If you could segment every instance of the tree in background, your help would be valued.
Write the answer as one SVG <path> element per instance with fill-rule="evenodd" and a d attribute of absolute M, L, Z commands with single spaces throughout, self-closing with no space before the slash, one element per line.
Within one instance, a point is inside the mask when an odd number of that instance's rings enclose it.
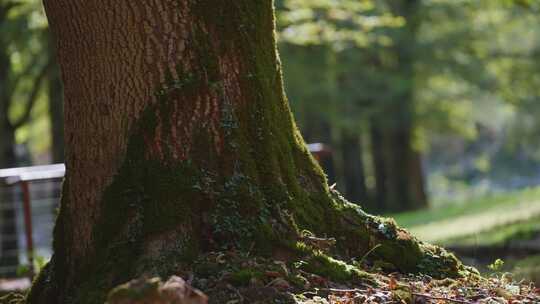
<path fill-rule="evenodd" d="M 389 74 L 393 75 L 394 81 L 386 83 L 387 89 L 390 93 L 388 98 L 379 100 L 380 105 L 378 111 L 371 119 L 372 144 L 377 152 L 375 169 L 376 179 L 376 200 L 381 209 L 388 212 L 394 212 L 418 209 L 426 207 L 428 203 L 424 183 L 424 175 L 422 167 L 420 152 L 414 149 L 415 111 L 415 65 L 417 46 L 417 30 L 420 21 L 419 16 L 421 2 L 416 0 L 388 1 L 389 10 L 394 16 L 399 16 L 403 19 L 404 25 L 391 33 L 392 43 L 385 54 L 386 58 L 382 57 L 381 68 Z"/>
<path fill-rule="evenodd" d="M 324 120 L 332 128 L 330 143 L 335 151 L 337 187 L 351 198 L 360 197 L 366 187 L 367 197 L 356 199 L 365 208 L 379 212 L 420 208 L 425 205 L 427 195 L 425 174 L 435 177 L 430 184 L 435 196 L 440 197 L 437 175 L 444 175 L 446 179 L 468 184 L 486 175 L 489 168 L 515 167 L 519 163 L 512 161 L 516 147 L 525 171 L 535 168 L 531 140 L 536 132 L 534 116 L 537 107 L 535 88 L 535 55 L 536 41 L 534 29 L 538 29 L 538 17 L 534 14 L 536 7 L 534 3 L 525 8 L 496 1 L 467 2 L 460 6 L 454 1 L 319 1 L 283 0 L 280 8 L 280 41 L 286 73 L 285 81 L 290 93 L 293 108 L 298 114 L 299 126 L 303 129 Z M 485 134 L 496 134 L 497 143 L 493 143 Z M 357 139 L 360 143 L 361 152 L 353 151 Z M 327 53 L 313 53 L 316 48 L 324 48 Z M 509 178 L 508 168 L 498 175 Z M 306 111 L 317 112 L 309 117 L 301 114 Z M 458 150 L 447 148 L 458 143 Z"/>
<path fill-rule="evenodd" d="M 9 1 L 0 2 L 0 138 L 0 168 L 9 168 L 22 164 L 21 159 L 17 157 L 16 149 L 16 132 L 27 124 L 31 120 L 32 111 L 37 100 L 44 81 L 51 66 L 51 62 L 47 60 L 46 56 L 41 56 L 38 52 L 43 50 L 39 43 L 43 28 L 31 26 L 30 15 L 37 10 L 30 5 Z M 12 193 L 4 193 L 2 199 L 1 209 L 2 237 L 2 258 L 0 263 L 2 267 L 18 265 L 17 238 L 15 204 L 15 200 Z M 14 62 L 13 53 L 19 54 L 18 61 Z M 28 47 L 29 41 L 34 42 L 34 47 Z"/>
<path fill-rule="evenodd" d="M 64 135 L 63 124 L 64 120 L 63 109 L 63 96 L 62 92 L 63 88 L 60 76 L 60 73 L 58 65 L 56 61 L 56 53 L 54 45 L 54 40 L 51 33 L 49 33 L 49 37 L 48 46 L 51 62 L 53 62 L 53 66 L 49 71 L 47 82 L 48 103 L 51 134 L 51 159 L 53 163 L 60 163 L 64 162 Z"/>
<path fill-rule="evenodd" d="M 533 114 L 539 103 L 527 109 L 525 100 L 536 100 L 538 94 L 528 86 L 534 86 L 536 72 L 533 67 L 519 77 L 514 67 L 529 66 L 526 62 L 534 62 L 534 55 L 539 46 L 536 34 L 540 25 L 537 6 L 525 7 L 510 5 L 497 1 L 486 1 L 468 2 L 464 5 L 458 5 L 453 1 L 425 2 L 422 9 L 422 24 L 418 34 L 420 42 L 417 64 L 416 110 L 420 137 L 423 141 L 428 167 L 431 177 L 431 191 L 440 199 L 448 194 L 456 200 L 456 190 L 467 188 L 464 192 L 474 194 L 475 184 L 490 184 L 490 190 L 509 190 L 515 187 L 531 186 L 536 184 L 536 177 L 525 177 L 536 174 L 538 166 L 532 155 L 516 149 L 515 139 L 526 139 L 528 148 L 535 146 L 532 142 L 535 137 L 515 128 L 522 123 L 533 120 L 526 118 Z M 520 186 L 511 181 L 517 177 L 530 180 Z"/>
<path fill-rule="evenodd" d="M 330 122 L 335 130 L 333 139 L 339 152 L 342 179 L 337 177 L 339 187 L 341 182 L 345 187 L 345 192 L 349 198 L 357 200 L 370 209 L 380 211 L 400 211 L 425 207 L 427 203 L 419 152 L 413 149 L 414 117 L 414 68 L 415 35 L 418 19 L 416 15 L 419 3 L 415 1 L 390 2 L 380 1 L 343 1 L 339 2 L 325 1 L 312 2 L 293 0 L 282 2 L 282 23 L 281 35 L 285 62 L 302 62 L 297 59 L 301 56 L 312 58 L 315 46 L 328 50 L 325 58 L 331 58 L 329 64 L 321 66 L 317 75 L 327 75 L 327 80 L 319 88 L 326 88 L 326 94 L 311 96 L 302 89 L 309 86 L 310 78 L 290 73 L 287 79 L 295 109 L 300 112 L 315 100 L 326 105 L 319 108 L 330 109 L 324 114 L 318 114 Z M 372 189 L 371 198 L 368 194 L 366 178 L 366 167 L 371 167 L 377 189 Z M 369 145 L 362 145 L 362 139 L 370 132 L 377 135 Z M 366 153 L 372 155 L 373 164 L 366 166 L 364 162 Z M 297 69 L 300 73 L 316 60 L 311 59 Z M 291 44 L 296 46 L 297 52 L 288 52 Z M 286 68 L 288 72 L 297 68 L 292 65 Z M 324 60 L 320 55 L 318 63 Z M 298 79 L 305 82 L 301 86 Z M 301 127 L 304 120 L 300 117 Z"/>

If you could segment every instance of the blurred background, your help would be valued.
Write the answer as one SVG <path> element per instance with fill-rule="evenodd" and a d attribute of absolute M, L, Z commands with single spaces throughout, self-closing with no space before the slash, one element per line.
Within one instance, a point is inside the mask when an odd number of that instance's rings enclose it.
<path fill-rule="evenodd" d="M 279 46 L 288 96 L 300 128 L 308 143 L 321 143 L 311 147 L 333 184 L 349 199 L 370 212 L 392 217 L 423 240 L 447 246 L 465 260 L 487 271 L 513 271 L 515 276 L 540 282 L 540 121 L 540 36 L 540 2 L 531 0 L 276 0 Z M 63 162 L 62 107 L 62 85 L 56 64 L 54 46 L 40 2 L 36 0 L 0 0 L 0 170 L 0 264 L 0 278 L 21 276 L 30 271 L 29 264 L 42 265 L 50 256 L 51 233 L 61 185 L 61 166 L 6 169 Z"/>

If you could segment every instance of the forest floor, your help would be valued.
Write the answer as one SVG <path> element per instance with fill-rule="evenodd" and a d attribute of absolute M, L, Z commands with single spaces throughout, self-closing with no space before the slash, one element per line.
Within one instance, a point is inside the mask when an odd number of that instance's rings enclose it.
<path fill-rule="evenodd" d="M 495 304 L 540 303 L 540 291 L 529 280 L 540 282 L 540 251 L 535 251 L 540 244 L 540 189 L 531 189 L 523 191 L 478 199 L 468 203 L 444 205 L 438 208 L 394 216 L 398 223 L 409 229 L 420 238 L 445 246 L 458 253 L 465 263 L 477 265 L 485 277 L 472 275 L 464 278 L 439 280 L 423 275 L 405 275 L 397 273 L 385 273 L 367 262 L 352 266 L 343 262 L 333 263 L 340 269 L 316 268 L 306 268 L 301 261 L 289 263 L 253 256 L 247 253 L 231 251 L 215 252 L 199 257 L 190 270 L 178 274 L 191 285 L 209 295 L 209 304 L 280 303 L 319 304 L 393 303 L 428 304 Z M 7 298 L 0 298 L 0 303 L 18 303 L 21 297 L 12 296 L 12 302 Z M 485 266 L 502 257 L 506 263 L 495 264 L 490 271 Z M 350 275 L 340 276 L 335 273 L 346 273 L 351 269 Z M 139 302 L 117 302 L 122 303 L 139 304 Z M 206 303 L 202 302 L 178 302 L 183 303 Z"/>
<path fill-rule="evenodd" d="M 514 280 L 511 276 L 500 273 L 487 277 L 473 275 L 457 279 L 436 279 L 423 275 L 405 275 L 397 273 L 384 273 L 367 265 L 360 265 L 363 274 L 343 277 L 333 275 L 320 269 L 305 269 L 300 261 L 296 263 L 287 263 L 259 257 L 236 251 L 211 252 L 198 258 L 190 270 L 179 274 L 184 280 L 173 277 L 164 283 L 159 278 L 146 278 L 133 281 L 118 287 L 110 293 L 107 304 L 206 304 L 245 304 L 252 303 L 325 304 L 507 304 L 540 304 L 540 290 L 528 283 Z M 1 304 L 24 304 L 24 293 L 13 293 L 0 298 Z M 171 297 L 171 291 L 177 295 L 172 301 L 163 301 L 163 297 Z M 190 284 L 178 288 L 178 282 Z M 339 267 L 352 267 L 342 262 Z M 191 289 L 190 285 L 204 292 Z"/>
<path fill-rule="evenodd" d="M 472 275 L 458 279 L 437 279 L 422 275 L 404 275 L 396 273 L 382 273 L 365 265 L 361 266 L 362 275 L 352 276 L 333 276 L 322 268 L 305 269 L 301 262 L 289 263 L 251 256 L 242 252 L 229 251 L 225 252 L 214 252 L 201 257 L 193 264 L 193 269 L 180 275 L 192 286 L 201 290 L 208 296 L 210 304 L 279 303 L 286 304 L 380 304 L 384 303 L 407 304 L 495 304 L 540 303 L 540 291 L 531 284 L 514 281 L 510 276 L 501 274 L 485 278 L 477 275 Z M 109 304 L 177 303 L 178 304 L 199 304 L 206 303 L 206 297 L 199 292 L 190 292 L 185 302 L 166 302 L 138 301 L 141 297 L 137 291 L 137 299 L 133 301 L 126 299 L 126 295 L 133 294 L 132 290 L 149 292 L 145 299 L 159 297 L 160 290 L 167 292 L 170 286 L 179 280 L 172 278 L 164 283 L 156 279 L 137 280 L 116 289 L 109 296 Z M 342 262 L 339 267 L 351 267 Z"/>
<path fill-rule="evenodd" d="M 540 188 L 519 191 L 481 198 L 468 202 L 443 205 L 433 209 L 393 216 L 401 226 L 407 228 L 420 239 L 446 246 L 457 252 L 466 263 L 478 266 L 485 278 L 473 277 L 438 280 L 425 276 L 407 276 L 395 273 L 384 274 L 364 264 L 361 269 L 373 274 L 370 279 L 336 281 L 322 273 L 304 271 L 300 265 L 288 265 L 275 261 L 263 261 L 248 258 L 242 262 L 232 261 L 238 258 L 227 253 L 223 254 L 224 263 L 228 266 L 218 272 L 221 279 L 212 280 L 204 279 L 202 285 L 194 278 L 194 285 L 214 296 L 214 290 L 228 290 L 230 298 L 216 297 L 224 303 L 262 303 L 258 297 L 277 300 L 267 303 L 289 303 L 286 299 L 293 299 L 294 303 L 313 304 L 394 303 L 459 303 L 463 304 L 540 303 L 540 290 L 533 287 L 532 280 L 540 284 Z M 505 260 L 494 263 L 499 257 Z"/>
<path fill-rule="evenodd" d="M 517 282 L 508 277 L 500 275 L 485 279 L 474 276 L 458 279 L 449 279 L 437 280 L 428 276 L 418 275 L 404 275 L 396 273 L 382 274 L 375 270 L 363 269 L 369 271 L 370 277 L 342 280 L 331 279 L 327 275 L 313 271 L 303 271 L 301 265 L 289 266 L 280 262 L 262 261 L 252 260 L 242 262 L 244 266 L 248 264 L 252 267 L 261 267 L 253 271 L 238 282 L 238 272 L 222 270 L 222 277 L 231 278 L 226 288 L 218 287 L 220 291 L 229 290 L 232 297 L 224 301 L 224 298 L 214 303 L 293 303 L 312 304 L 344 304 L 367 303 L 435 303 L 439 304 L 446 303 L 476 304 L 485 303 L 493 304 L 502 303 L 540 303 L 540 291 L 530 284 L 523 282 Z M 211 295 L 213 290 L 206 285 L 206 289 Z M 227 265 L 235 265 L 237 262 L 228 262 Z M 274 301 L 262 302 L 269 299 L 274 297 Z M 240 271 L 244 276 L 246 267 Z M 232 259 L 238 258 L 233 255 Z"/>

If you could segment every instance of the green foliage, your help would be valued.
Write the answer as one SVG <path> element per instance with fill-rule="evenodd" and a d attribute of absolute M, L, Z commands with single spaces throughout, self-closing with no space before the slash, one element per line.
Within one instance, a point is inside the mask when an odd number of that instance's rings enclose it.
<path fill-rule="evenodd" d="M 279 2 L 281 11 L 279 21 L 282 28 L 281 35 L 282 40 L 293 44 L 304 45 L 319 45 L 324 44 L 329 45 L 337 51 L 352 47 L 368 48 L 374 45 L 388 46 L 393 44 L 392 38 L 380 31 L 384 29 L 402 27 L 405 22 L 404 17 L 392 15 L 381 1 L 355 1 L 351 0 L 337 1 L 320 0 L 316 1 L 296 0 L 284 0 Z"/>
<path fill-rule="evenodd" d="M 497 272 L 501 271 L 503 266 L 504 266 L 504 261 L 500 259 L 496 259 L 492 264 L 488 265 L 488 268 L 493 271 L 496 272 Z"/>
<path fill-rule="evenodd" d="M 40 1 L 32 0 L 23 1 L 3 1 L 0 5 L 0 16 L 7 9 L 7 14 L 4 18 L 0 17 L 0 58 L 4 53 L 7 57 L 7 62 L 0 62 L 0 68 L 7 76 L 0 90 L 0 108 L 4 111 L 3 115 L 7 115 L 11 124 L 16 127 L 16 142 L 28 144 L 31 151 L 35 154 L 46 152 L 50 144 L 49 125 L 46 99 L 43 93 L 43 82 L 39 76 L 46 67 L 50 57 L 50 46 L 45 15 L 42 9 Z M 26 113 L 30 110 L 29 119 L 25 119 Z M 29 102 L 33 98 L 36 102 Z M 36 90 L 35 97 L 32 96 Z"/>
<path fill-rule="evenodd" d="M 44 268 L 48 261 L 44 256 L 38 255 L 34 255 L 33 260 L 33 266 L 32 270 L 36 275 L 40 273 L 43 268 Z M 22 264 L 18 266 L 17 271 L 17 276 L 26 276 L 30 274 L 31 272 L 30 265 L 28 265 Z"/>
<path fill-rule="evenodd" d="M 363 137 L 375 118 L 379 124 L 390 126 L 400 125 L 396 121 L 412 120 L 413 148 L 427 152 L 437 165 L 447 161 L 456 163 L 451 157 L 456 151 L 448 151 L 447 145 L 457 142 L 467 147 L 472 146 L 474 141 L 485 136 L 485 130 L 501 141 L 497 152 L 480 152 L 474 156 L 478 161 L 475 171 L 480 175 L 494 174 L 499 171 L 506 172 L 516 166 L 515 153 L 537 164 L 540 159 L 539 139 L 540 125 L 536 118 L 540 115 L 538 65 L 540 41 L 537 34 L 540 24 L 538 1 L 457 1 L 447 0 L 410 2 L 415 4 L 407 9 L 401 1 L 317 1 L 283 0 L 277 2 L 280 46 L 288 94 L 300 126 L 309 138 L 334 143 L 335 155 L 340 155 L 340 129 L 346 129 Z M 322 136 L 316 122 L 332 126 L 331 139 Z M 368 147 L 362 153 L 370 154 Z M 447 176 L 453 173 L 444 171 Z"/>

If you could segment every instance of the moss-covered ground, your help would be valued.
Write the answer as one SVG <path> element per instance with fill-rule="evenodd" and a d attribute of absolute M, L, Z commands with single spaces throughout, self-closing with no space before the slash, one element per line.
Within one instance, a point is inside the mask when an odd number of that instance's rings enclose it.
<path fill-rule="evenodd" d="M 193 286 L 205 292 L 209 297 L 209 303 L 301 303 L 305 304 L 328 303 L 484 303 L 534 303 L 539 298 L 538 291 L 529 285 L 513 281 L 507 277 L 482 278 L 473 274 L 457 279 L 437 279 L 424 275 L 383 274 L 377 266 L 363 263 L 339 261 L 320 251 L 300 248 L 299 255 L 289 262 L 253 256 L 246 252 L 230 251 L 212 252 L 201 256 L 180 274 L 185 279 Z"/>

